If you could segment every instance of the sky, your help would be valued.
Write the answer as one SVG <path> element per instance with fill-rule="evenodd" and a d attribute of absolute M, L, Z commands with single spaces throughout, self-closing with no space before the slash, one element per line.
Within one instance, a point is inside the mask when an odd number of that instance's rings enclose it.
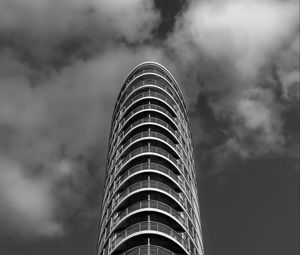
<path fill-rule="evenodd" d="M 181 86 L 188 109 L 192 129 L 204 245 L 206 255 L 299 255 L 299 0 L 166 0 L 162 1 L 144 0 L 0 0 L 0 255 L 26 254 L 89 255 L 95 254 L 101 202 L 103 190 L 106 154 L 112 111 L 119 91 L 127 75 L 133 67 L 143 61 L 157 61 L 168 68 Z"/>

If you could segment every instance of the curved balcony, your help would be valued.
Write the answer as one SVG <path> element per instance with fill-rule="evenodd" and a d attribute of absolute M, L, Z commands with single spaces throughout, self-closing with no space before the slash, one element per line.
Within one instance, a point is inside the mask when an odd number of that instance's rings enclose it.
<path fill-rule="evenodd" d="M 175 91 L 179 100 L 179 101 L 182 105 L 183 110 L 185 110 L 185 106 L 184 101 L 182 94 L 182 92 L 175 79 L 172 75 L 166 68 L 159 64 L 154 62 L 147 62 L 141 64 L 134 68 L 126 78 L 126 82 L 122 87 L 120 92 L 120 96 L 118 97 L 117 102 L 121 100 L 125 91 L 129 88 L 130 84 L 138 78 L 139 78 L 143 75 L 153 75 L 153 74 L 163 78 L 168 84 L 169 89 Z"/>
<path fill-rule="evenodd" d="M 126 97 L 120 104 L 117 109 L 121 109 L 125 103 L 127 98 L 134 92 L 139 89 L 146 86 L 153 86 L 163 90 L 164 91 L 172 98 L 174 97 L 173 93 L 168 88 L 166 85 L 158 81 L 151 79 L 147 79 L 147 80 L 140 82 L 137 83 L 132 85 L 127 92 L 128 93 Z M 183 119 L 186 123 L 187 121 L 187 119 L 182 110 L 182 109 L 176 111 L 180 118 L 181 119 L 180 113 L 184 114 L 183 115 Z M 116 115 L 114 112 L 113 119 L 116 119 L 114 120 L 120 119 L 120 115 L 122 114 L 122 110 L 120 110 Z M 115 130 L 117 121 L 115 121 L 112 125 L 112 130 Z M 175 106 L 177 102 L 174 98 Z"/>
<path fill-rule="evenodd" d="M 115 195 L 115 202 L 111 209 L 109 209 L 110 213 L 109 214 L 117 209 L 122 203 L 124 201 L 129 197 L 134 194 L 145 190 L 152 190 L 160 192 L 165 194 L 171 198 L 186 212 L 190 219 L 191 220 L 193 220 L 192 213 L 192 208 L 188 208 L 185 202 L 185 199 L 189 199 L 188 198 L 184 192 L 183 193 L 179 193 L 174 190 L 169 186 L 161 182 L 152 180 L 145 180 L 136 183 L 130 186 L 120 194 Z"/>
<path fill-rule="evenodd" d="M 118 164 L 117 170 L 113 175 L 112 173 L 110 180 L 108 184 L 108 188 L 112 186 L 113 182 L 117 177 L 124 166 L 130 162 L 130 161 L 139 156 L 146 155 L 149 153 L 154 155 L 161 156 L 172 164 L 181 174 L 185 180 L 186 182 L 186 180 L 182 166 L 184 169 L 184 167 L 180 162 L 180 160 L 175 159 L 172 155 L 168 153 L 164 150 L 158 147 L 150 146 L 151 147 L 146 146 L 137 149 L 128 154 L 126 157 L 121 160 L 119 166 Z M 185 195 L 191 204 L 191 194 L 185 191 L 187 190 L 183 189 Z M 186 209 L 190 215 L 191 214 L 190 209 L 189 211 L 187 207 Z M 107 204 L 103 207 L 106 208 Z M 112 196 L 114 193 L 113 191 Z"/>
<path fill-rule="evenodd" d="M 117 173 L 115 173 L 112 179 L 113 180 L 114 180 L 116 175 L 119 173 L 119 169 L 122 169 L 128 162 L 128 161 L 137 156 L 146 153 L 161 156 L 166 159 L 174 166 L 175 166 L 178 171 L 182 174 L 185 179 L 187 179 L 186 173 L 183 169 L 187 169 L 187 165 L 180 152 L 177 151 L 177 148 L 173 150 L 179 155 L 179 159 L 177 159 L 169 153 L 167 152 L 163 149 L 159 147 L 153 146 L 145 146 L 134 150 L 127 155 L 122 159 L 121 158 L 117 166 L 117 169 L 118 167 Z M 119 159 L 118 157 L 117 160 Z"/>
<path fill-rule="evenodd" d="M 160 164 L 154 163 L 141 163 L 143 164 L 139 164 L 132 167 L 126 171 L 125 171 L 123 175 L 119 176 L 118 177 L 116 181 L 116 186 L 115 191 L 117 191 L 120 186 L 130 177 L 138 173 L 143 173 L 147 171 L 158 172 L 162 173 L 163 175 L 168 177 L 168 178 L 173 180 L 181 190 L 185 190 L 185 188 L 183 182 L 180 177 L 173 172 L 173 171 L 166 167 Z"/>
<path fill-rule="evenodd" d="M 112 228 L 111 233 L 115 232 L 116 227 L 129 217 L 130 217 L 137 213 L 144 212 L 155 211 L 163 213 L 174 219 L 190 237 L 194 243 L 193 237 L 194 238 L 195 237 L 194 233 L 189 227 L 187 223 L 188 216 L 187 216 L 185 212 L 180 213 L 172 207 L 160 201 L 154 200 L 144 200 L 130 205 L 123 210 L 121 212 L 117 213 L 117 217 L 112 220 L 112 224 L 111 226 Z"/>
<path fill-rule="evenodd" d="M 186 221 L 186 217 L 183 216 L 172 207 L 162 202 L 155 200 L 145 200 L 132 204 L 117 214 L 118 215 L 112 223 L 114 227 L 118 225 L 123 219 L 128 217 L 128 216 L 133 214 L 135 212 L 139 212 L 144 209 L 156 209 L 159 211 L 165 212 L 166 213 L 174 218 L 181 224 L 183 228 L 187 228 Z M 184 212 L 183 215 L 185 214 Z"/>
<path fill-rule="evenodd" d="M 175 114 L 180 121 L 181 117 L 178 113 L 178 111 L 175 104 L 171 102 L 171 100 L 167 97 L 164 96 L 159 93 L 155 92 L 144 92 L 137 95 L 126 103 L 125 104 L 121 109 L 119 113 L 120 114 L 118 118 L 121 119 L 126 113 L 129 108 L 133 105 L 139 101 L 143 99 L 155 99 L 160 101 L 167 105 L 167 108 L 171 108 L 174 114 L 174 116 Z"/>
<path fill-rule="evenodd" d="M 187 179 L 186 175 L 187 173 L 183 170 L 188 168 L 187 164 L 183 158 L 181 153 L 176 150 L 175 148 L 175 152 L 179 155 L 179 159 L 177 159 L 163 149 L 159 147 L 153 146 L 145 146 L 134 150 L 122 159 L 121 158 L 116 168 L 120 169 L 124 167 L 128 162 L 131 159 L 135 157 L 140 154 L 147 153 L 149 153 L 164 157 L 166 159 L 173 165 L 174 165 L 183 176 L 186 180 Z"/>
<path fill-rule="evenodd" d="M 176 168 L 180 173 L 184 174 L 184 172 L 182 170 L 182 165 L 179 159 L 178 160 L 171 155 L 171 154 L 167 152 L 163 149 L 159 147 L 153 146 L 145 146 L 134 150 L 127 155 L 122 159 L 120 160 L 118 165 L 117 168 L 120 169 L 124 167 L 128 162 L 134 158 L 139 155 L 146 154 L 144 155 L 151 153 L 149 154 L 161 156 L 171 163 L 172 165 L 176 167 Z"/>
<path fill-rule="evenodd" d="M 145 211 L 147 212 L 151 210 L 163 213 L 174 219 L 182 228 L 187 233 L 191 231 L 186 223 L 187 216 L 183 213 L 180 213 L 170 206 L 162 202 L 155 200 L 144 200 L 139 202 L 132 204 L 125 209 L 118 213 L 117 212 L 117 217 L 112 220 L 112 226 L 111 224 L 112 229 L 109 235 L 107 235 L 105 239 L 103 238 L 102 237 L 103 243 L 103 244 L 107 242 L 108 238 L 110 237 L 112 233 L 116 231 L 116 227 L 125 220 L 129 217 L 137 213 L 139 213 Z M 193 236 L 192 233 L 190 233 L 191 238 Z"/>
<path fill-rule="evenodd" d="M 124 106 L 120 112 L 121 112 L 121 116 L 119 118 L 120 120 L 121 118 L 124 123 L 132 116 L 129 115 L 134 115 L 141 110 L 145 109 L 146 108 L 144 108 L 140 106 L 141 108 L 138 107 L 132 110 L 126 118 L 122 119 L 122 118 L 126 113 L 128 109 L 132 107 L 135 103 L 143 99 L 148 98 L 153 98 L 158 99 L 162 102 L 167 104 L 172 110 L 175 116 L 175 117 L 167 110 L 164 108 L 160 106 L 156 106 L 155 104 L 151 104 L 149 105 L 153 105 L 153 108 L 152 106 L 146 109 L 149 109 L 153 109 L 161 111 L 164 115 L 168 115 L 169 119 L 173 120 L 172 123 L 176 126 L 178 130 L 181 130 L 184 125 L 182 122 L 181 118 L 173 104 L 171 104 L 170 100 L 166 97 L 163 96 L 158 93 L 154 92 L 145 92 L 138 95 L 132 99 L 130 100 L 130 104 L 126 106 Z M 111 142 L 113 145 L 114 141 L 114 137 Z M 187 139 L 183 137 L 181 137 L 185 140 Z M 148 105 L 149 104 L 144 104 L 144 105 Z M 117 119 L 116 122 L 118 122 Z M 124 126 L 124 124 L 121 125 Z"/>
<path fill-rule="evenodd" d="M 124 201 L 130 196 L 138 192 L 140 192 L 144 190 L 149 190 L 149 189 L 157 191 L 166 194 L 174 200 L 175 200 L 180 207 L 184 210 L 186 210 L 184 198 L 179 193 L 175 191 L 167 185 L 161 182 L 152 180 L 145 180 L 136 183 L 130 186 L 120 194 L 117 194 L 115 201 L 115 205 L 113 206 L 112 211 L 116 210 L 120 205 Z"/>
<path fill-rule="evenodd" d="M 119 161 L 117 165 L 116 170 L 114 173 L 111 170 L 111 174 L 106 187 L 110 188 L 113 183 L 113 182 L 117 177 L 122 169 L 132 160 L 137 157 L 145 155 L 152 155 L 159 156 L 163 158 L 173 165 L 184 178 L 186 179 L 185 175 L 184 166 L 180 159 L 176 159 L 170 154 L 163 149 L 153 146 L 146 146 L 134 150 L 125 157 Z"/>
<path fill-rule="evenodd" d="M 116 116 L 115 114 L 121 107 L 123 103 L 126 99 L 131 93 L 132 92 L 144 86 L 149 85 L 153 85 L 158 87 L 162 89 L 167 92 L 174 97 L 175 100 L 177 104 L 179 103 L 182 112 L 184 117 L 186 118 L 187 116 L 184 106 L 183 98 L 180 97 L 176 91 L 174 91 L 172 86 L 170 86 L 168 82 L 163 79 L 166 82 L 162 82 L 152 78 L 153 79 L 148 79 L 138 82 L 136 82 L 137 78 L 140 78 L 138 77 L 134 79 L 128 82 L 128 83 L 125 90 L 120 92 L 120 96 L 117 101 L 115 110 L 114 111 L 114 117 Z M 153 75 L 153 73 L 146 73 L 149 75 Z M 126 94 L 123 93 L 126 92 Z"/>
<path fill-rule="evenodd" d="M 172 84 L 173 82 L 165 73 L 156 68 L 144 67 L 145 68 L 140 68 L 142 69 L 138 71 L 133 74 L 132 73 L 132 77 L 129 77 L 129 79 L 128 83 L 130 83 L 130 80 L 134 77 L 146 74 L 158 74 L 163 77 L 166 78 L 170 85 L 172 83 L 171 88 L 174 90 L 180 95 L 181 93 L 178 86 L 175 86 Z"/>
<path fill-rule="evenodd" d="M 177 170 L 180 173 L 184 176 L 184 169 L 183 171 L 184 166 L 180 161 L 180 160 L 175 159 L 172 155 L 166 152 L 165 150 L 158 147 L 152 146 L 146 146 L 134 150 L 121 160 L 120 160 L 114 173 L 111 171 L 110 177 L 107 180 L 107 186 L 106 190 L 112 189 L 111 188 L 111 187 L 114 181 L 117 177 L 122 169 L 132 160 L 137 157 L 145 155 L 154 155 L 159 156 L 163 158 L 173 165 Z"/>
<path fill-rule="evenodd" d="M 113 157 L 119 146 L 122 142 L 125 137 L 130 134 L 130 132 L 139 127 L 143 125 L 149 125 L 149 124 L 153 125 L 157 125 L 170 133 L 176 140 L 179 145 L 180 145 L 185 157 L 187 158 L 188 153 L 185 147 L 180 138 L 179 132 L 174 130 L 169 124 L 162 120 L 158 118 L 152 117 L 146 117 L 136 121 L 129 126 L 123 131 L 120 133 L 118 143 L 114 146 L 110 146 L 108 155 L 110 156 L 108 157 Z M 112 161 L 110 161 L 108 165 L 108 170 L 111 166 Z"/>
<path fill-rule="evenodd" d="M 121 146 L 120 147 L 118 151 L 119 153 L 119 157 L 121 157 L 124 152 L 131 146 L 137 142 L 142 140 L 151 138 L 153 140 L 157 140 L 169 146 L 178 156 L 178 157 L 183 155 L 180 153 L 182 152 L 178 151 L 178 147 L 173 142 L 173 141 L 164 135 L 158 132 L 152 131 L 148 131 L 146 132 L 142 132 L 135 135 L 131 138 L 129 139 Z"/>
<path fill-rule="evenodd" d="M 164 236 L 170 239 L 180 246 L 182 250 L 186 252 L 186 254 L 192 254 L 187 250 L 189 250 L 188 245 L 188 239 L 185 234 L 181 234 L 176 231 L 170 227 L 164 224 L 153 221 L 149 221 L 147 222 L 142 222 L 132 225 L 116 235 L 112 240 L 110 249 L 109 254 L 113 253 L 120 244 L 135 236 L 137 234 L 141 235 L 142 234 L 155 234 Z"/>
<path fill-rule="evenodd" d="M 125 125 L 132 117 L 141 112 L 146 111 L 153 110 L 151 111 L 157 112 L 163 115 L 168 118 L 178 130 L 181 130 L 178 124 L 177 118 L 174 118 L 172 114 L 169 111 L 162 107 L 154 104 L 143 104 L 145 105 L 141 105 L 133 109 L 127 116 L 122 119 L 121 124 L 119 128 L 119 130 L 122 130 Z"/>
<path fill-rule="evenodd" d="M 137 128 L 143 125 L 149 125 L 149 124 L 158 126 L 169 132 L 177 141 L 181 146 L 184 152 L 187 153 L 180 139 L 180 136 L 178 132 L 173 129 L 173 127 L 164 121 L 158 118 L 154 117 L 146 117 L 136 121 L 129 126 L 119 134 L 119 139 L 118 143 L 114 146 L 110 146 L 109 151 L 109 157 L 113 156 L 119 145 L 128 134 L 136 128 Z M 118 135 L 114 136 L 117 137 Z"/>
<path fill-rule="evenodd" d="M 122 175 L 117 177 L 115 186 L 111 194 L 109 199 L 115 195 L 115 194 L 122 185 L 124 183 L 130 178 L 135 175 L 141 173 L 150 172 L 154 172 L 158 173 L 159 172 L 173 181 L 179 188 L 182 191 L 189 201 L 191 204 L 191 193 L 190 191 L 189 193 L 184 184 L 184 182 L 181 178 L 168 168 L 156 163 L 141 163 L 143 164 L 136 165 L 129 169 Z M 108 201 L 107 203 L 104 207 L 105 209 L 108 204 Z"/>
<path fill-rule="evenodd" d="M 121 254 L 122 255 L 178 255 L 167 249 L 160 246 L 154 245 L 141 245 L 143 246 L 138 246 L 131 249 Z"/>
<path fill-rule="evenodd" d="M 181 180 L 181 178 L 168 168 L 156 163 L 141 163 L 143 164 L 136 165 L 126 171 L 125 171 L 123 175 L 117 177 L 115 186 L 107 201 L 109 201 L 115 194 L 122 185 L 124 183 L 130 178 L 135 175 L 141 173 L 150 172 L 154 172 L 159 173 L 159 172 L 173 181 L 184 194 L 188 199 L 191 204 L 191 193 L 190 191 L 189 193 L 184 184 L 185 181 Z M 104 207 L 105 209 L 108 204 L 108 202 L 107 202 Z"/>

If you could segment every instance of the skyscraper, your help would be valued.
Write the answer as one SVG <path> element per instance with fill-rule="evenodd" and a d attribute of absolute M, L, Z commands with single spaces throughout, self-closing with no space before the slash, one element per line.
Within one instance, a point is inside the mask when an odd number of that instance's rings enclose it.
<path fill-rule="evenodd" d="M 156 255 L 160 254 L 165 255 L 185 254 L 202 255 L 203 249 L 200 220 L 199 204 L 198 200 L 191 134 L 186 108 L 181 91 L 174 78 L 166 68 L 156 62 L 143 62 L 131 71 L 121 89 L 113 112 L 107 160 L 106 180 L 97 250 L 99 255 L 115 254 L 130 255 L 147 254 Z"/>

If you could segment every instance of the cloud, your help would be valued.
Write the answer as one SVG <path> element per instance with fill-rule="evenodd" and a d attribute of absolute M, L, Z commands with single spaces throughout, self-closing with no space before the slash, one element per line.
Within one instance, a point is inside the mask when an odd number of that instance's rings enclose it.
<path fill-rule="evenodd" d="M 125 2 L 121 2 L 114 0 L 109 1 L 105 0 L 88 0 L 84 1 L 76 0 L 64 0 L 58 1 L 44 0 L 40 1 L 34 0 L 21 1 L 13 0 L 3 0 L 0 4 L 1 5 L 0 12 L 0 28 L 4 30 L 9 30 L 9 33 L 23 33 L 27 32 L 29 37 L 46 42 L 42 40 L 50 40 L 50 43 L 64 36 L 77 32 L 79 35 L 84 32 L 91 32 L 85 30 L 90 28 L 95 29 L 93 32 L 103 34 L 108 33 L 117 36 L 125 37 L 129 42 L 140 41 L 151 36 L 151 31 L 156 25 L 160 18 L 158 13 L 155 9 L 152 1 L 138 0 L 130 0 Z"/>
<path fill-rule="evenodd" d="M 61 1 L 36 0 L 20 1 L 0 1 L 0 180 L 0 213 L 1 235 L 15 235 L 27 238 L 43 236 L 53 237 L 65 234 L 68 228 L 66 219 L 74 217 L 81 221 L 90 216 L 88 212 L 99 206 L 95 193 L 100 191 L 104 181 L 105 160 L 111 115 L 116 97 L 122 84 L 130 69 L 140 62 L 151 58 L 163 62 L 162 50 L 142 44 L 152 37 L 152 32 L 158 24 L 160 16 L 152 1 L 134 0 L 123 2 L 98 0 L 78 1 L 65 0 Z M 91 192 L 93 199 L 89 198 Z"/>
<path fill-rule="evenodd" d="M 86 59 L 94 56 L 102 52 L 110 45 L 112 41 L 122 41 L 132 44 L 139 44 L 152 37 L 152 32 L 158 25 L 160 21 L 160 17 L 159 12 L 155 9 L 153 1 L 139 0 L 130 0 L 125 2 L 121 2 L 116 0 L 89 0 L 85 1 L 79 0 L 63 0 L 59 1 L 45 0 L 40 1 L 32 0 L 21 1 L 15 0 L 4 0 L 0 2 L 0 45 L 13 49 L 20 60 L 27 62 L 36 68 L 42 69 L 48 66 L 58 69 L 62 66 L 70 64 L 76 59 Z"/>
<path fill-rule="evenodd" d="M 243 98 L 237 102 L 236 109 L 237 111 L 236 120 L 238 124 L 235 125 L 236 130 L 235 130 L 241 140 L 245 137 L 252 137 L 252 141 L 247 143 L 246 144 L 249 151 L 254 143 L 253 149 L 256 154 L 265 153 L 272 151 L 276 151 L 281 148 L 284 143 L 284 138 L 282 132 L 282 127 L 283 123 L 280 115 L 282 110 L 274 103 L 272 99 L 265 101 L 268 96 L 263 96 L 264 100 L 259 100 L 251 98 Z M 260 94 L 264 94 L 261 91 Z"/>
<path fill-rule="evenodd" d="M 6 231 L 11 234 L 17 229 L 17 232 L 25 236 L 29 234 L 47 236 L 60 235 L 63 231 L 59 223 L 55 219 L 56 206 L 51 195 L 51 183 L 46 179 L 33 179 L 27 176 L 26 175 L 26 170 L 16 161 L 6 158 L 0 157 L 0 201 L 1 205 L 0 212 L 1 232 Z"/>
<path fill-rule="evenodd" d="M 9 233 L 29 237 L 58 236 L 68 232 L 67 219 L 74 217 L 80 222 L 87 217 L 95 217 L 95 210 L 99 205 L 95 195 L 100 192 L 104 182 L 105 161 L 110 121 L 115 100 L 122 84 L 130 69 L 142 61 L 151 60 L 157 61 L 168 67 L 181 84 L 193 121 L 207 126 L 200 129 L 194 125 L 197 146 L 202 143 L 210 144 L 208 154 L 213 154 L 216 163 L 214 169 L 222 169 L 224 162 L 237 155 L 242 158 L 281 152 L 286 145 L 284 113 L 299 100 L 294 92 L 299 85 L 298 58 L 299 54 L 298 12 L 298 3 L 294 1 L 238 1 L 234 0 L 190 2 L 186 10 L 178 16 L 175 28 L 164 41 L 154 37 L 154 32 L 160 24 L 161 18 L 152 1 L 141 0 L 119 1 L 94 0 L 80 1 L 65 0 L 59 1 L 42 0 L 12 1 L 4 0 L 0 2 L 0 192 L 0 221 L 5 227 L 0 230 L 2 235 Z M 205 104 L 198 102 L 205 97 L 206 112 L 199 109 Z"/>
<path fill-rule="evenodd" d="M 290 39 L 297 30 L 298 26 L 299 12 L 297 1 L 275 1 L 271 0 L 257 1 L 244 0 L 240 1 L 234 0 L 226 0 L 222 1 L 194 1 L 178 23 L 176 32 L 170 43 L 178 50 L 182 48 L 193 51 L 197 47 L 214 59 L 219 60 L 224 58 L 232 64 L 241 77 L 250 78 L 257 76 L 260 70 L 265 64 L 269 62 L 272 56 L 285 45 L 286 41 Z M 189 57 L 194 54 L 183 51 L 182 58 Z M 193 49 L 181 44 L 191 43 L 195 45 Z"/>
<path fill-rule="evenodd" d="M 286 1 L 266 0 L 262 1 L 234 0 L 222 0 L 220 1 L 192 1 L 185 12 L 178 19 L 172 35 L 168 38 L 167 43 L 178 59 L 182 79 L 181 83 L 186 84 L 189 102 L 194 116 L 198 110 L 199 101 L 204 95 L 208 100 L 207 104 L 212 110 L 216 125 L 224 122 L 228 123 L 225 130 L 228 137 L 220 146 L 244 157 L 284 152 L 286 143 L 283 128 L 286 120 L 282 116 L 289 109 L 291 100 L 294 102 L 300 100 L 295 95 L 299 85 L 299 51 L 298 47 L 299 37 L 299 1 Z M 211 135 L 206 135 L 197 143 L 202 143 L 204 139 L 210 139 Z M 235 144 L 235 146 L 227 146 L 226 144 Z M 224 161 L 229 157 L 223 157 Z"/>
<path fill-rule="evenodd" d="M 156 59 L 163 63 L 162 51 L 149 47 L 144 47 L 132 49 L 116 44 L 107 49 L 102 55 L 88 60 L 78 60 L 56 72 L 41 75 L 38 86 L 32 88 L 30 81 L 31 72 L 35 72 L 25 64 L 20 62 L 11 51 L 2 52 L 1 63 L 1 69 L 3 73 L 0 77 L 0 153 L 4 159 L 0 172 L 1 179 L 5 180 L 9 178 L 7 185 L 1 184 L 2 193 L 1 202 L 6 211 L 0 215 L 1 221 L 6 222 L 6 228 L 13 228 L 13 233 L 30 236 L 46 235 L 51 236 L 64 233 L 64 218 L 72 216 L 77 210 L 83 211 L 82 216 L 90 207 L 85 201 L 86 197 L 91 190 L 97 189 L 103 185 L 104 180 L 105 160 L 110 121 L 115 99 L 128 72 L 137 64 L 149 58 Z M 33 228 L 29 227 L 35 218 L 39 218 Z M 12 220 L 7 220 L 12 213 L 16 215 Z M 18 207 L 19 200 L 24 200 Z M 94 167 L 89 169 L 91 162 Z M 43 217 L 46 209 L 48 213 Z M 40 206 L 40 210 L 35 209 Z"/>

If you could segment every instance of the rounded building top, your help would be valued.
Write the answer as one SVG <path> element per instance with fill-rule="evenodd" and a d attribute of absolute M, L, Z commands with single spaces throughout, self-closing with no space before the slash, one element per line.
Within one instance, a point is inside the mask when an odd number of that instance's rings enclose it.
<path fill-rule="evenodd" d="M 127 76 L 122 86 L 118 96 L 114 111 L 114 116 L 120 105 L 120 100 L 126 89 L 133 79 L 138 76 L 149 72 L 154 73 L 161 76 L 168 81 L 168 82 L 172 87 L 178 96 L 180 102 L 178 103 L 183 107 L 181 107 L 186 118 L 187 116 L 187 112 L 185 102 L 184 100 L 182 91 L 174 77 L 168 69 L 162 65 L 156 62 L 152 61 L 146 61 L 139 64 L 133 68 Z"/>
<path fill-rule="evenodd" d="M 143 62 L 134 67 L 127 76 L 125 81 L 129 80 L 132 75 L 137 71 L 145 67 L 154 66 L 159 68 L 163 70 L 167 75 L 169 79 L 173 82 L 176 87 L 180 92 L 182 95 L 182 91 L 181 89 L 178 85 L 174 77 L 168 69 L 162 65 L 157 62 L 151 61 L 147 61 Z"/>

